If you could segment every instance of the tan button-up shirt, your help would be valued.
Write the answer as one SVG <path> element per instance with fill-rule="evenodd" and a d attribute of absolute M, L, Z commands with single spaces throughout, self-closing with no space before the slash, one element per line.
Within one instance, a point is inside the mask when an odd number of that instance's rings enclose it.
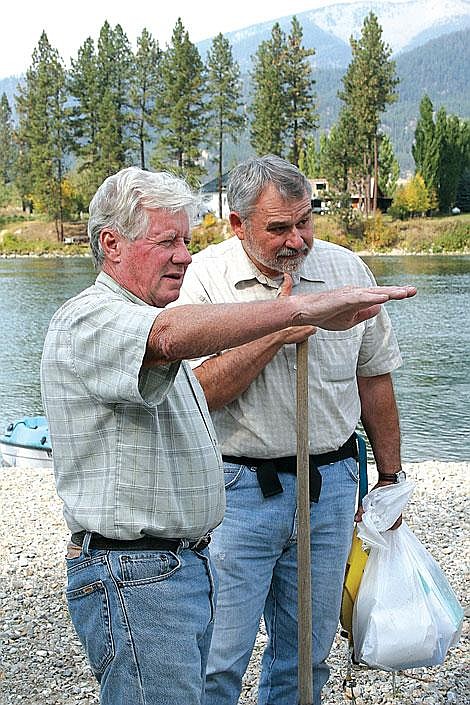
<path fill-rule="evenodd" d="M 383 307 L 379 316 L 345 331 L 335 332 L 319 329 L 309 340 L 309 434 L 310 452 L 315 454 L 338 449 L 355 430 L 360 416 L 360 404 L 356 376 L 373 376 L 389 373 L 401 365 L 401 357 L 388 315 Z M 211 412 L 222 454 L 267 458 L 296 455 L 296 351 L 294 343 L 283 347 L 242 395 L 222 409 Z M 246 255 L 238 238 L 234 237 L 220 244 L 211 246 L 195 255 L 188 269 L 177 304 L 239 302 L 275 299 L 281 281 L 274 281 L 261 274 Z M 366 286 L 376 285 L 373 275 L 360 258 L 344 248 L 316 239 L 312 250 L 294 279 L 293 293 L 319 292 L 347 285 Z M 202 363 L 201 359 L 190 362 L 194 368 Z"/>

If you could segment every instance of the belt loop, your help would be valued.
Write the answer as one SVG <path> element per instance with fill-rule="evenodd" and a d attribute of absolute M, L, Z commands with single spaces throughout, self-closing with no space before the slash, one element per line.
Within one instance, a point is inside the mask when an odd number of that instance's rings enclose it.
<path fill-rule="evenodd" d="M 82 548 L 82 555 L 86 556 L 87 558 L 90 557 L 90 551 L 89 546 L 92 535 L 92 533 L 87 531 L 83 539 Z"/>

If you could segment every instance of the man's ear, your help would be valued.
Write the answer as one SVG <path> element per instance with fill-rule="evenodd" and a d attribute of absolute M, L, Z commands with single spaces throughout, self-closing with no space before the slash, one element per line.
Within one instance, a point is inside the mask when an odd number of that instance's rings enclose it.
<path fill-rule="evenodd" d="M 245 236 L 245 227 L 244 223 L 237 212 L 230 212 L 229 219 L 230 225 L 235 235 L 241 240 L 243 240 Z"/>
<path fill-rule="evenodd" d="M 106 259 L 115 262 L 119 262 L 121 255 L 121 237 L 113 230 L 105 228 L 100 233 L 100 241 L 102 249 Z"/>

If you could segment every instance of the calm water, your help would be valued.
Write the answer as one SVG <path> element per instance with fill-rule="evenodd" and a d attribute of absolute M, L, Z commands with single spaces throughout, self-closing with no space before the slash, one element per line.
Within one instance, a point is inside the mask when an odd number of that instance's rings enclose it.
<path fill-rule="evenodd" d="M 420 294 L 411 301 L 387 304 L 400 343 L 405 364 L 394 376 L 401 418 L 404 460 L 411 461 L 436 458 L 446 460 L 470 460 L 470 256 L 366 257 L 366 261 L 381 284 L 415 284 Z M 84 258 L 49 259 L 33 258 L 0 259 L 0 311 L 3 333 L 0 337 L 0 429 L 20 415 L 42 413 L 39 382 L 39 367 L 43 341 L 49 319 L 62 302 L 91 283 L 95 277 L 91 260 Z"/>

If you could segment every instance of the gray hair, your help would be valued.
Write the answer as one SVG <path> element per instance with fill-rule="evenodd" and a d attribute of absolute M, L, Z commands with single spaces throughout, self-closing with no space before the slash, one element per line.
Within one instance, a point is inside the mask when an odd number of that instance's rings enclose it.
<path fill-rule="evenodd" d="M 100 241 L 100 233 L 105 228 L 113 229 L 129 241 L 137 239 L 145 234 L 149 225 L 148 209 L 163 209 L 173 213 L 186 211 L 191 226 L 196 218 L 199 202 L 199 198 L 182 178 L 166 172 L 149 172 L 136 167 L 128 167 L 107 178 L 98 189 L 90 203 L 89 208 L 88 235 L 96 268 L 101 267 L 104 257 Z"/>
<path fill-rule="evenodd" d="M 249 219 L 255 209 L 256 203 L 262 192 L 267 185 L 271 182 L 285 200 L 299 199 L 306 195 L 311 196 L 312 190 L 311 184 L 298 168 L 282 158 L 274 155 L 266 155 L 261 157 L 250 158 L 233 169 L 230 174 L 227 187 L 227 199 L 230 210 L 237 212 L 242 220 Z"/>

